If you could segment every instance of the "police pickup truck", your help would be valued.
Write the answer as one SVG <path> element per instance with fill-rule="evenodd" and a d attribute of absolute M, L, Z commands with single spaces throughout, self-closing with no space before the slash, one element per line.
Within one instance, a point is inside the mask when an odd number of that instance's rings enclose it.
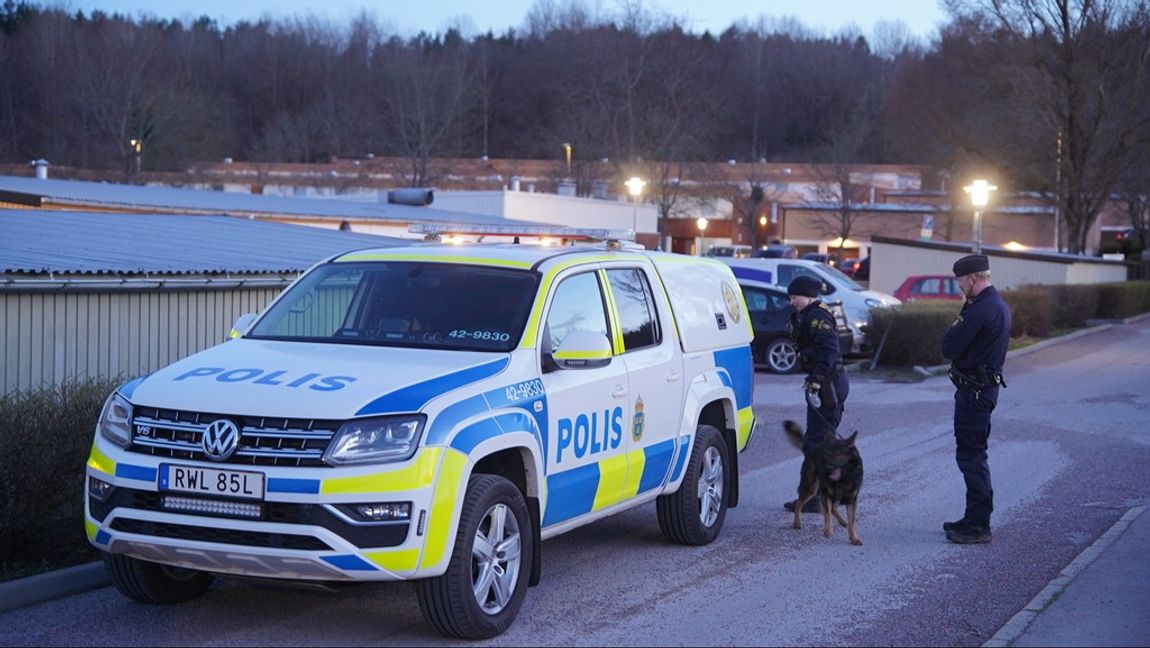
<path fill-rule="evenodd" d="M 718 261 L 643 250 L 620 233 L 562 230 L 559 236 L 596 239 L 576 245 L 423 243 L 340 254 L 311 267 L 260 314 L 240 317 L 230 340 L 123 385 L 107 398 L 86 468 L 86 535 L 101 552 L 115 587 L 137 602 L 175 603 L 202 595 L 217 575 L 288 581 L 336 582 L 414 580 L 423 617 L 447 636 L 476 639 L 498 635 L 512 623 L 541 571 L 541 540 L 655 499 L 659 527 L 671 542 L 701 546 L 717 538 L 728 510 L 739 502 L 738 456 L 753 435 L 751 333 L 745 303 L 730 268 Z"/>

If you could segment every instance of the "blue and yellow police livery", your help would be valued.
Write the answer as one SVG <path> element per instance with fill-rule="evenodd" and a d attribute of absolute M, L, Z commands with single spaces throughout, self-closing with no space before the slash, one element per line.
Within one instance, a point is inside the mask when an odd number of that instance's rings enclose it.
<path fill-rule="evenodd" d="M 514 621 L 529 585 L 540 579 L 540 540 L 655 499 L 661 530 L 674 543 L 705 544 L 717 537 L 728 508 L 738 503 L 737 454 L 747 446 L 753 431 L 751 332 L 744 303 L 730 269 L 717 261 L 653 252 L 609 240 L 581 246 L 423 244 L 342 254 L 313 266 L 259 315 L 239 322 L 231 340 L 119 387 L 104 406 L 87 466 L 86 529 L 121 592 L 140 601 L 175 602 L 201 595 L 216 575 L 315 581 L 417 580 L 420 605 L 430 623 L 449 636 L 493 637 Z"/>

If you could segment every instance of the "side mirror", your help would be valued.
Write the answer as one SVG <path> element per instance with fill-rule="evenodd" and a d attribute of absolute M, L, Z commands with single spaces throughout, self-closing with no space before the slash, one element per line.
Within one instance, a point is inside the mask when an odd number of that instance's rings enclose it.
<path fill-rule="evenodd" d="M 569 332 L 553 355 L 553 360 L 560 369 L 584 369 L 602 367 L 610 364 L 612 357 L 612 348 L 607 336 L 601 333 L 577 329 Z"/>
<path fill-rule="evenodd" d="M 235 339 L 244 335 L 254 322 L 257 316 L 255 313 L 246 313 L 239 316 L 233 325 L 232 329 L 228 335 L 228 339 Z"/>

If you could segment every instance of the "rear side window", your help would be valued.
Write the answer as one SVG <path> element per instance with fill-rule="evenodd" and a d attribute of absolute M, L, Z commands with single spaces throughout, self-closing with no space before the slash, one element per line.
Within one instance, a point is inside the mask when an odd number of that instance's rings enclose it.
<path fill-rule="evenodd" d="M 758 289 L 743 286 L 742 290 L 749 312 L 755 313 L 762 312 L 778 311 L 790 308 L 789 298 L 782 294 L 777 292 Z"/>
<path fill-rule="evenodd" d="M 659 330 L 652 291 L 644 273 L 636 268 L 607 270 L 607 274 L 622 330 L 625 350 L 629 351 L 645 347 L 658 345 L 661 341 L 661 331 Z"/>
<path fill-rule="evenodd" d="M 912 294 L 927 294 L 932 295 L 939 294 L 940 290 L 940 280 L 936 278 L 934 278 L 917 281 L 912 290 Z"/>

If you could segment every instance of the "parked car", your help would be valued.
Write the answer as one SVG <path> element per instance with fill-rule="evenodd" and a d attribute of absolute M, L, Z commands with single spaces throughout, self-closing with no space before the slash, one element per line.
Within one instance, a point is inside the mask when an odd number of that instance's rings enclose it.
<path fill-rule="evenodd" d="M 902 303 L 891 294 L 868 290 L 834 268 L 822 263 L 798 259 L 742 259 L 720 258 L 719 260 L 731 266 L 736 278 L 740 284 L 756 285 L 786 289 L 792 279 L 802 273 L 814 276 L 823 282 L 822 299 L 827 303 L 836 301 L 841 303 L 854 338 L 850 353 L 865 354 L 870 352 L 863 330 L 870 324 L 870 308 L 897 305 Z"/>
<path fill-rule="evenodd" d="M 711 257 L 721 257 L 748 258 L 752 256 L 753 248 L 748 245 L 717 245 L 713 246 L 707 251 L 706 256 Z"/>
<path fill-rule="evenodd" d="M 770 372 L 782 374 L 792 373 L 799 368 L 797 349 L 790 336 L 789 321 L 793 309 L 785 289 L 756 285 L 749 282 L 739 282 L 747 305 L 754 336 L 752 343 L 752 356 L 757 366 L 765 366 Z M 836 301 L 827 304 L 834 313 L 838 324 L 839 341 L 841 353 L 849 353 L 853 343 L 853 334 L 841 304 Z"/>
<path fill-rule="evenodd" d="M 838 257 L 835 255 L 825 253 L 809 252 L 804 254 L 799 258 L 806 260 L 816 261 L 834 267 L 838 267 Z"/>
<path fill-rule="evenodd" d="M 780 258 L 793 259 L 797 258 L 797 251 L 793 246 L 779 243 L 772 243 L 761 248 L 755 256 L 759 258 Z"/>
<path fill-rule="evenodd" d="M 909 277 L 894 291 L 894 296 L 904 302 L 926 299 L 962 301 L 964 297 L 955 278 L 948 275 L 918 275 Z"/>
<path fill-rule="evenodd" d="M 860 261 L 855 270 L 853 277 L 854 279 L 864 281 L 869 281 L 869 275 L 870 261 L 869 256 Z"/>
<path fill-rule="evenodd" d="M 843 260 L 838 266 L 838 269 L 844 274 L 849 277 L 853 277 L 861 261 L 859 258 L 851 258 Z"/>

